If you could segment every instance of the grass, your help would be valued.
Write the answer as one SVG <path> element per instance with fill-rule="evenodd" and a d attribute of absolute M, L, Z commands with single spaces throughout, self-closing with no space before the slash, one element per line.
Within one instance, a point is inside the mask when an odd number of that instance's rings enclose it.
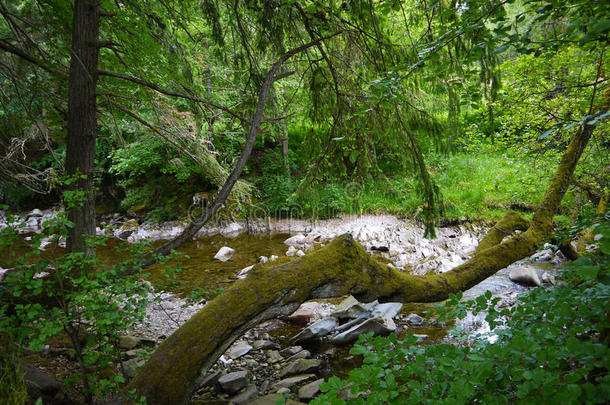
<path fill-rule="evenodd" d="M 556 162 L 548 160 L 540 160 L 536 161 L 499 154 L 480 155 L 460 153 L 452 156 L 429 156 L 427 161 L 434 180 L 441 190 L 445 208 L 445 218 L 449 220 L 495 220 L 502 216 L 507 209 L 529 211 L 539 203 L 554 173 Z M 370 213 L 375 214 L 385 213 L 411 217 L 417 216 L 422 201 L 417 192 L 417 179 L 413 176 L 395 176 L 363 184 L 357 183 L 337 182 L 309 188 L 297 198 L 296 202 L 302 207 L 305 216 L 312 216 L 317 206 L 317 217 L 332 216 L 337 213 L 356 214 Z M 564 201 L 567 206 L 571 203 L 569 194 Z"/>

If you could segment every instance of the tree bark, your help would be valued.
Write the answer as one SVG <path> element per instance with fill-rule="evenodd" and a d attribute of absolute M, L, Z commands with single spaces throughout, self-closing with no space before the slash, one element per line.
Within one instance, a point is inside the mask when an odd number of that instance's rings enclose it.
<path fill-rule="evenodd" d="M 68 188 L 79 193 L 83 193 L 82 199 L 74 203 L 67 201 L 68 218 L 74 225 L 69 230 L 67 241 L 67 251 L 90 253 L 86 243 L 86 236 L 95 234 L 95 220 L 93 183 L 96 131 L 96 87 L 98 76 L 98 44 L 100 9 L 98 0 L 75 0 L 74 5 L 72 40 L 68 95 L 68 115 L 66 161 L 66 170 L 69 177 L 78 176 Z"/>
<path fill-rule="evenodd" d="M 375 260 L 349 235 L 343 235 L 316 252 L 285 262 L 255 266 L 245 279 L 240 280 L 213 300 L 161 344 L 127 389 L 135 389 L 138 395 L 145 395 L 149 404 L 185 404 L 190 398 L 196 378 L 207 371 L 239 336 L 262 321 L 291 313 L 303 302 L 309 299 L 333 297 L 350 294 L 362 301 L 434 302 L 448 298 L 449 294 L 468 289 L 507 266 L 530 255 L 552 231 L 552 219 L 565 193 L 577 163 L 590 138 L 595 126 L 584 122 L 564 153 L 555 175 L 530 224 L 511 211 L 491 230 L 470 260 L 446 273 L 416 276 L 395 269 Z M 527 230 L 504 241 L 506 233 L 527 226 Z"/>

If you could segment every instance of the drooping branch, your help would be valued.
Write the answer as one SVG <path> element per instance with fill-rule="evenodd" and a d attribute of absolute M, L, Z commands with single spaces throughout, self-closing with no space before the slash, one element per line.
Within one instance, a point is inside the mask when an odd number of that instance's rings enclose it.
<path fill-rule="evenodd" d="M 227 107 L 209 100 L 204 99 L 190 94 L 182 93 L 165 89 L 152 82 L 135 77 L 130 75 L 114 72 L 104 70 L 100 70 L 98 75 L 102 76 L 111 77 L 127 81 L 149 88 L 158 92 L 169 96 L 188 100 L 199 103 L 205 104 L 225 112 L 241 121 L 247 121 L 244 117 Z"/>
<path fill-rule="evenodd" d="M 289 51 L 282 55 L 272 66 L 269 70 L 266 76 L 259 92 L 257 107 L 254 113 L 247 138 L 241 154 L 231 173 L 218 193 L 208 208 L 203 212 L 201 217 L 194 220 L 175 238 L 159 247 L 143 262 L 143 266 L 148 266 L 156 262 L 156 258 L 160 255 L 166 255 L 187 241 L 195 235 L 203 225 L 209 221 L 218 210 L 222 207 L 240 176 L 248 160 L 251 153 L 262 122 L 267 99 L 273 83 L 291 73 L 289 72 L 281 72 L 280 69 L 284 62 L 293 56 L 341 33 L 337 32 L 328 36 L 319 38 Z"/>

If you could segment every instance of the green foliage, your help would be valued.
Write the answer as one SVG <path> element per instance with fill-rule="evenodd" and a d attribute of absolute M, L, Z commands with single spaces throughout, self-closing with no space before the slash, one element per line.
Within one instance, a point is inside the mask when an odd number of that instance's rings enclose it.
<path fill-rule="evenodd" d="M 463 404 L 477 402 L 488 404 L 529 403 L 605 403 L 610 393 L 610 350 L 608 344 L 610 326 L 607 316 L 607 305 L 610 298 L 610 221 L 597 226 L 596 233 L 602 235 L 598 249 L 593 253 L 576 261 L 565 270 L 562 283 L 556 287 L 532 289 L 521 295 L 519 303 L 511 308 L 495 309 L 499 300 L 489 292 L 472 301 L 460 302 L 461 294 L 454 295 L 440 311 L 441 319 L 446 315 L 464 317 L 467 311 L 487 311 L 486 319 L 498 340 L 490 344 L 486 335 L 459 345 L 446 344 L 418 345 L 413 334 L 400 341 L 393 335 L 386 337 L 361 336 L 350 353 L 363 356 L 364 365 L 351 371 L 346 382 L 334 377 L 320 386 L 323 394 L 314 400 L 312 404 L 415 404 L 424 403 Z M 358 398 L 347 400 L 341 399 L 341 393 L 347 389 Z"/>
<path fill-rule="evenodd" d="M 32 236 L 25 252 L 17 248 L 22 242 L 14 226 L 5 227 L 0 235 L 0 250 L 3 255 L 3 263 L 14 269 L 1 286 L 1 293 L 11 298 L 0 307 L 0 334 L 4 336 L 10 333 L 14 338 L 14 344 L 6 349 L 12 353 L 19 350 L 22 345 L 33 352 L 40 351 L 60 334 L 70 339 L 75 357 L 81 367 L 81 373 L 71 381 L 82 380 L 85 398 L 105 395 L 116 390 L 125 381 L 120 374 L 104 375 L 97 373 L 103 369 L 120 363 L 119 341 L 121 334 L 135 324 L 146 322 L 145 304 L 149 301 L 147 287 L 135 276 L 126 276 L 124 271 L 138 269 L 146 244 L 117 247 L 117 254 L 124 259 L 119 263 L 110 265 L 92 256 L 84 256 L 80 251 L 52 257 L 39 249 L 43 242 L 57 243 L 67 236 L 67 229 L 72 226 L 63 212 L 56 217 L 44 223 L 44 232 Z M 90 245 L 98 247 L 106 244 L 108 237 L 99 236 L 89 240 Z M 78 204 L 78 196 L 64 195 L 64 200 L 70 204 Z M 7 223 L 13 223 L 10 215 Z"/>

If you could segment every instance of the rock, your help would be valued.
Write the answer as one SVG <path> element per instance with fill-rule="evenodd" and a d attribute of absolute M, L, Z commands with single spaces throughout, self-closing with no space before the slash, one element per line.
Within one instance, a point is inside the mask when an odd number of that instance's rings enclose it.
<path fill-rule="evenodd" d="M 306 243 L 306 237 L 302 234 L 298 234 L 289 238 L 284 241 L 284 244 L 288 245 L 292 247 L 302 245 Z"/>
<path fill-rule="evenodd" d="M 230 404 L 241 405 L 250 403 L 255 400 L 258 396 L 258 390 L 254 384 L 251 384 L 246 387 L 246 389 L 230 399 Z"/>
<path fill-rule="evenodd" d="M 315 381 L 307 384 L 302 387 L 298 391 L 298 395 L 299 399 L 307 401 L 311 400 L 315 397 L 320 393 L 320 384 L 324 382 L 324 379 L 319 379 Z"/>
<path fill-rule="evenodd" d="M 424 324 L 425 320 L 425 319 L 417 314 L 412 313 L 408 315 L 405 319 L 406 322 L 413 326 L 420 326 Z"/>
<path fill-rule="evenodd" d="M 127 336 L 120 336 L 119 347 L 122 349 L 130 350 L 137 346 L 141 341 L 141 339 L 130 335 L 125 335 Z"/>
<path fill-rule="evenodd" d="M 252 343 L 252 346 L 254 350 L 274 349 L 278 347 L 278 345 L 273 342 L 269 340 L 264 340 L 260 339 L 262 340 L 257 340 Z"/>
<path fill-rule="evenodd" d="M 413 336 L 419 339 L 419 341 L 425 340 L 429 338 L 429 335 L 425 334 L 413 334 Z"/>
<path fill-rule="evenodd" d="M 541 277 L 542 281 L 542 282 L 553 285 L 554 286 L 557 284 L 554 276 L 548 272 L 544 272 Z"/>
<path fill-rule="evenodd" d="M 232 359 L 237 359 L 248 353 L 253 347 L 244 341 L 240 341 L 234 344 L 233 344 L 231 348 L 227 351 L 227 356 Z"/>
<path fill-rule="evenodd" d="M 43 216 L 43 212 L 40 209 L 36 208 L 35 208 L 26 216 L 31 217 L 41 217 Z"/>
<path fill-rule="evenodd" d="M 382 303 L 384 304 L 379 304 L 375 306 L 371 312 L 372 317 L 391 318 L 396 316 L 404 304 L 400 303 Z"/>
<path fill-rule="evenodd" d="M 239 279 L 241 279 L 246 277 L 248 273 L 255 265 L 251 265 L 242 269 L 241 271 L 236 274 L 236 278 Z"/>
<path fill-rule="evenodd" d="M 139 229 L 139 225 L 138 221 L 134 219 L 130 219 L 122 224 L 122 225 L 119 229 L 120 232 L 127 231 L 136 231 Z"/>
<path fill-rule="evenodd" d="M 60 383 L 42 371 L 20 360 L 19 366 L 24 375 L 23 379 L 25 384 L 28 395 L 34 401 L 39 397 L 43 398 L 45 403 L 58 403 L 53 401 L 64 397 L 64 395 Z"/>
<path fill-rule="evenodd" d="M 146 360 L 139 358 L 132 358 L 122 363 L 122 367 L 124 374 L 124 376 L 130 379 L 134 378 L 137 374 L 139 370 L 144 364 Z"/>
<path fill-rule="evenodd" d="M 238 236 L 244 229 L 244 225 L 234 222 L 233 222 L 221 230 L 221 235 L 226 238 L 234 238 Z"/>
<path fill-rule="evenodd" d="M 307 350 L 303 350 L 299 352 L 288 358 L 287 361 L 290 362 L 299 359 L 306 359 L 311 357 L 311 353 Z"/>
<path fill-rule="evenodd" d="M 216 385 L 222 373 L 221 371 L 216 371 L 203 376 L 201 376 L 196 380 L 195 385 L 198 389 Z"/>
<path fill-rule="evenodd" d="M 359 304 L 359 301 L 352 296 L 350 294 L 349 296 L 336 306 L 334 313 L 333 311 L 333 316 L 340 317 L 345 314 L 348 310 L 355 306 Z"/>
<path fill-rule="evenodd" d="M 304 349 L 300 346 L 292 346 L 282 349 L 279 353 L 279 354 L 285 357 L 286 357 L 292 356 L 299 352 L 303 350 Z"/>
<path fill-rule="evenodd" d="M 315 374 L 302 374 L 304 375 L 299 375 L 291 377 L 286 378 L 279 381 L 272 386 L 272 390 L 276 390 L 282 388 L 291 388 L 294 386 L 310 380 L 316 378 Z"/>
<path fill-rule="evenodd" d="M 271 363 L 275 363 L 279 362 L 283 360 L 283 358 L 278 351 L 274 350 L 273 349 L 267 356 L 267 360 Z"/>
<path fill-rule="evenodd" d="M 288 318 L 291 322 L 296 323 L 302 325 L 306 325 L 314 318 L 321 307 L 321 304 L 317 302 L 307 302 L 302 304 L 295 312 L 291 314 Z"/>
<path fill-rule="evenodd" d="M 512 269 L 509 275 L 510 280 L 514 282 L 526 285 L 532 285 L 541 286 L 541 282 L 535 269 L 531 267 L 518 267 Z"/>
<path fill-rule="evenodd" d="M 243 388 L 247 386 L 248 382 L 248 376 L 249 372 L 246 370 L 239 371 L 228 373 L 221 376 L 218 381 L 223 391 L 224 391 L 230 394 L 234 394 Z"/>
<path fill-rule="evenodd" d="M 278 389 L 276 393 L 279 394 L 290 394 L 291 392 L 291 390 L 289 388 L 283 387 L 279 389 Z"/>
<path fill-rule="evenodd" d="M 338 322 L 335 318 L 331 317 L 327 317 L 316 322 L 304 329 L 299 333 L 291 339 L 291 343 L 300 343 L 304 342 L 327 335 L 337 326 Z"/>
<path fill-rule="evenodd" d="M 305 238 L 305 242 L 309 244 L 313 243 L 314 242 L 320 241 L 320 240 L 322 236 L 320 233 L 316 232 L 310 232 Z"/>
<path fill-rule="evenodd" d="M 389 319 L 372 318 L 365 321 L 333 337 L 330 341 L 334 344 L 347 344 L 355 341 L 361 334 L 373 332 L 374 335 L 386 335 L 392 332 L 396 329 L 396 325 Z"/>
<path fill-rule="evenodd" d="M 319 369 L 321 364 L 321 360 L 315 359 L 298 359 L 285 366 L 279 373 L 279 377 L 281 378 L 292 375 L 315 372 Z"/>
<path fill-rule="evenodd" d="M 277 255 L 272 255 L 269 257 L 269 261 L 273 261 L 279 258 L 278 257 Z"/>
<path fill-rule="evenodd" d="M 261 256 L 258 258 L 258 262 L 263 264 L 268 262 L 270 260 L 265 256 Z"/>
<path fill-rule="evenodd" d="M 296 254 L 297 250 L 294 246 L 290 246 L 286 252 L 286 256 L 292 257 L 293 256 Z"/>
<path fill-rule="evenodd" d="M 213 259 L 221 260 L 219 261 L 225 262 L 229 260 L 235 252 L 235 250 L 229 247 L 225 246 L 223 246 L 216 254 Z"/>
<path fill-rule="evenodd" d="M 305 253 L 301 250 L 297 250 L 295 254 L 296 256 L 300 257 L 305 256 Z"/>

